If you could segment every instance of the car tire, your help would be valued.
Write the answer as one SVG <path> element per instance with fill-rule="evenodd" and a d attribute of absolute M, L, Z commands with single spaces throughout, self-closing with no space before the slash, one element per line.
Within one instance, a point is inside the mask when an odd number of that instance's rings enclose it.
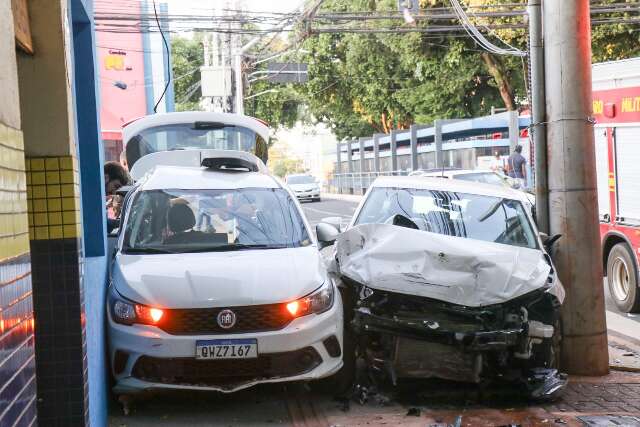
<path fill-rule="evenodd" d="M 611 250 L 607 259 L 607 280 L 610 294 L 618 309 L 625 313 L 640 312 L 640 292 L 638 292 L 638 273 L 633 253 L 626 243 L 617 243 Z"/>

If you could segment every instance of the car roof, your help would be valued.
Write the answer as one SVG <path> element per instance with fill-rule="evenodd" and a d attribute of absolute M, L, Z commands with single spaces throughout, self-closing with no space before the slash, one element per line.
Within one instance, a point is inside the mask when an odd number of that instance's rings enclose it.
<path fill-rule="evenodd" d="M 183 189 L 230 189 L 253 188 L 265 188 L 269 189 L 280 188 L 280 184 L 271 175 L 261 172 L 227 171 L 214 170 L 203 167 L 161 166 L 157 166 L 141 180 L 141 190 Z"/>
<path fill-rule="evenodd" d="M 422 176 L 435 177 L 442 175 L 447 176 L 451 176 L 471 174 L 482 173 L 482 174 L 491 173 L 495 173 L 490 170 L 484 170 L 478 169 L 474 170 L 464 169 L 445 169 L 444 171 L 438 170 L 430 170 L 422 172 Z"/>
<path fill-rule="evenodd" d="M 377 178 L 372 184 L 372 187 L 387 188 L 407 188 L 457 192 L 503 198 L 517 200 L 526 202 L 526 197 L 524 193 L 510 188 L 509 187 L 463 180 L 448 179 L 444 179 L 436 177 L 414 176 L 386 176 Z"/>

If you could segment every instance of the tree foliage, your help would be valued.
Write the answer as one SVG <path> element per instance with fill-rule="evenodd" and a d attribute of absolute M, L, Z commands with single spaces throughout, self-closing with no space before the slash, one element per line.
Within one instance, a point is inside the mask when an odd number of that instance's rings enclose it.
<path fill-rule="evenodd" d="M 519 57 L 503 56 L 487 53 L 463 32 L 355 34 L 354 33 L 312 34 L 301 43 L 293 42 L 301 33 L 291 35 L 291 40 L 276 38 L 266 45 L 260 45 L 248 54 L 260 59 L 287 50 L 293 51 L 276 61 L 301 62 L 308 64 L 309 82 L 302 84 L 275 84 L 263 79 L 252 82 L 246 91 L 245 112 L 268 122 L 273 127 L 283 126 L 290 127 L 298 120 L 323 122 L 331 128 L 338 138 L 361 136 L 407 127 L 414 123 L 429 123 L 438 118 L 461 118 L 488 114 L 493 106 L 511 109 L 528 107 L 526 61 Z M 594 25 L 592 33 L 593 62 L 598 62 L 640 56 L 640 33 L 634 24 L 619 22 L 625 18 L 632 18 L 634 12 L 619 11 L 606 14 L 610 21 L 605 25 Z M 397 0 L 325 0 L 319 12 L 397 12 Z M 174 75 L 181 76 L 202 59 L 202 48 L 198 41 L 173 38 Z M 505 28 L 493 31 L 486 36 L 497 44 L 505 42 L 522 50 L 527 50 L 527 28 Z M 193 107 L 199 98 L 199 91 L 186 96 L 199 78 L 199 71 L 176 82 L 176 97 L 180 110 Z M 484 11 L 502 11 L 514 7 L 523 10 L 528 0 L 465 0 L 466 6 L 482 6 Z M 471 14 L 472 21 L 479 27 L 490 24 L 523 24 L 522 16 L 479 17 Z M 367 28 L 387 28 L 400 25 L 398 20 L 371 20 L 366 22 Z M 422 10 L 450 6 L 448 0 L 419 0 Z M 265 69 L 267 62 L 254 66 L 250 55 L 245 64 L 246 74 Z M 427 28 L 435 22 L 418 20 L 416 26 Z M 597 0 L 600 5 L 618 3 L 622 0 Z M 353 22 L 343 21 L 333 25 L 349 27 Z M 450 25 L 460 24 L 452 18 Z M 636 0 L 625 0 L 632 5 Z"/>
<path fill-rule="evenodd" d="M 192 39 L 174 36 L 171 39 L 171 46 L 175 100 L 175 106 L 177 111 L 198 110 L 201 93 L 199 83 L 201 79 L 199 68 L 203 65 L 204 57 L 204 53 L 201 34 L 196 33 Z"/>

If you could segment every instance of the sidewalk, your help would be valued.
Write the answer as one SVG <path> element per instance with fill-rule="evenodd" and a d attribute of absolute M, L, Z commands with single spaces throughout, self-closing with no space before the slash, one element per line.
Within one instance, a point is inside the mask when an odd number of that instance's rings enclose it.
<path fill-rule="evenodd" d="M 333 402 L 324 401 L 321 405 L 323 414 L 331 426 L 371 426 L 394 425 L 429 427 L 474 426 L 510 427 L 555 426 L 624 426 L 629 427 L 640 426 L 640 373 L 613 371 L 605 377 L 570 377 L 570 382 L 562 397 L 556 402 L 549 404 L 529 404 L 525 402 L 509 402 L 509 398 L 484 398 L 462 386 L 448 389 L 424 390 L 416 391 L 416 395 L 408 400 L 400 399 L 389 402 L 369 402 L 363 405 L 352 403 L 346 412 Z"/>

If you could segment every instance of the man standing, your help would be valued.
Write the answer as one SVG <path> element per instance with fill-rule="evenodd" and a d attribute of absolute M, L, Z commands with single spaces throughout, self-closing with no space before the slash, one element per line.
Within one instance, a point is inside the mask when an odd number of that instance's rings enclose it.
<path fill-rule="evenodd" d="M 515 179 L 522 189 L 525 187 L 526 171 L 526 159 L 521 155 L 522 149 L 522 145 L 516 145 L 513 153 L 509 157 L 507 161 L 507 166 L 508 176 Z"/>
<path fill-rule="evenodd" d="M 130 178 L 127 171 L 123 166 L 116 162 L 111 161 L 104 164 L 105 194 L 107 198 L 107 202 L 106 206 L 107 210 L 107 232 L 109 233 L 118 226 L 121 204 L 122 202 L 121 197 L 116 195 L 116 191 L 121 187 L 130 184 Z"/>

